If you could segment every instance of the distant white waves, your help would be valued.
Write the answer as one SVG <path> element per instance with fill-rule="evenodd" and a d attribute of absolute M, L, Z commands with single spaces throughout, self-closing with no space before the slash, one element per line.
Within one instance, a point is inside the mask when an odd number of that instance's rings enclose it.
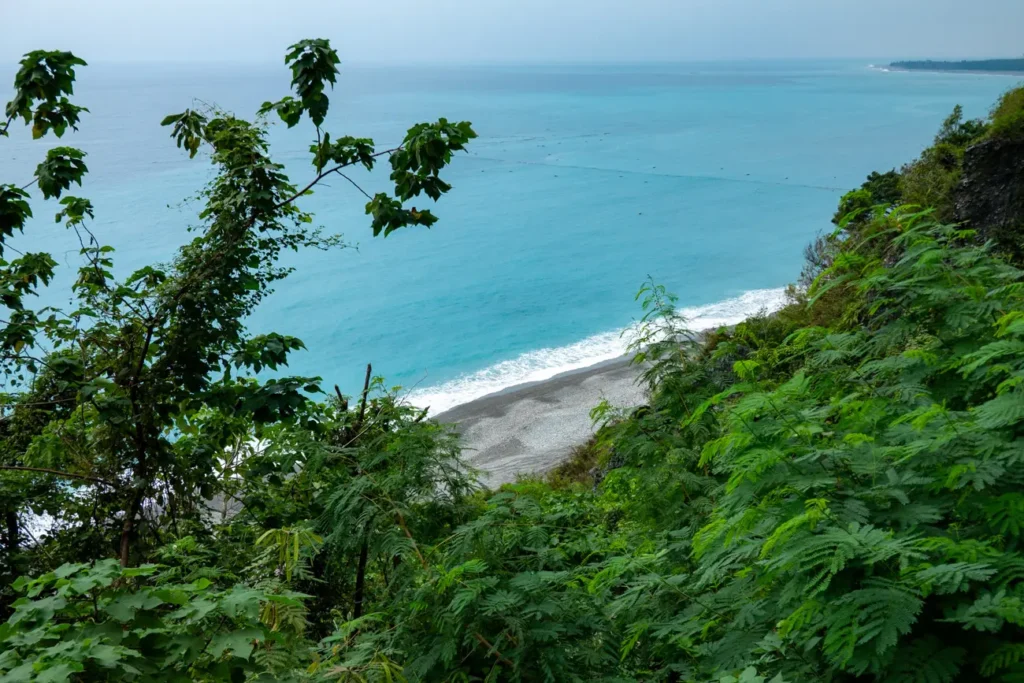
<path fill-rule="evenodd" d="M 428 407 L 433 415 L 476 399 L 520 384 L 545 380 L 565 372 L 583 368 L 625 355 L 633 327 L 599 334 L 566 346 L 538 349 L 433 387 L 428 387 L 412 391 L 408 398 L 415 406 Z M 772 312 L 784 306 L 784 288 L 753 290 L 734 298 L 703 306 L 680 309 L 680 313 L 688 320 L 690 329 L 703 330 L 738 323 L 761 310 Z"/>

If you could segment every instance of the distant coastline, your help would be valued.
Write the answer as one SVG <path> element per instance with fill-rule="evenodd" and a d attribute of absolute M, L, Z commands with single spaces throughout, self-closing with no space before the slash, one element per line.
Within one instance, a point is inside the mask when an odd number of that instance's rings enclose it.
<path fill-rule="evenodd" d="M 922 60 L 912 60 L 891 62 L 886 68 L 891 71 L 918 71 L 952 73 L 985 74 L 1016 75 L 1024 75 L 1024 58 L 1013 59 L 966 60 L 956 61 Z"/>

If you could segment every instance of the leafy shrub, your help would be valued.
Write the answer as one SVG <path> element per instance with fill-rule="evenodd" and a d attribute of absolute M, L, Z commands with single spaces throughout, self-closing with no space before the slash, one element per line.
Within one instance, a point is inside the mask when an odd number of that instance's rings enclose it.
<path fill-rule="evenodd" d="M 566 487 L 575 484 L 592 485 L 596 483 L 596 474 L 602 464 L 602 454 L 601 449 L 596 438 L 592 438 L 586 443 L 573 447 L 568 457 L 545 475 L 545 480 L 554 488 Z"/>
<path fill-rule="evenodd" d="M 955 219 L 954 192 L 960 180 L 964 149 L 943 142 L 925 151 L 920 158 L 903 168 L 901 183 L 904 203 L 921 208 L 934 208 L 937 218 L 942 221 L 951 221 Z"/>
<path fill-rule="evenodd" d="M 217 574 L 198 577 L 189 582 L 173 581 L 174 574 L 164 575 L 156 564 L 122 569 L 114 559 L 91 564 L 66 565 L 32 580 L 20 579 L 13 588 L 25 595 L 14 603 L 14 615 L 0 627 L 0 681 L 36 682 L 78 680 L 134 681 L 227 681 L 247 677 L 251 680 L 277 681 L 287 679 L 304 652 L 302 595 L 288 591 L 272 592 L 241 586 L 221 590 L 216 587 Z"/>
<path fill-rule="evenodd" d="M 957 105 L 952 113 L 943 123 L 932 146 L 925 150 L 919 158 L 901 169 L 902 202 L 922 208 L 933 208 L 937 219 L 942 222 L 953 222 L 956 218 L 954 193 L 960 181 L 964 154 L 968 146 L 984 137 L 990 125 L 980 120 L 964 120 L 961 106 Z"/>
<path fill-rule="evenodd" d="M 836 225 L 840 225 L 851 215 L 862 214 L 877 206 L 889 207 L 899 203 L 902 197 L 900 175 L 895 169 L 884 173 L 872 172 L 860 188 L 847 193 L 841 198 L 836 212 L 833 217 L 832 222 Z"/>
<path fill-rule="evenodd" d="M 693 581 L 713 589 L 705 602 L 719 606 L 714 620 L 722 627 L 719 653 L 727 666 L 768 657 L 789 678 L 845 671 L 887 678 L 912 660 L 926 681 L 988 676 L 1003 664 L 997 653 L 1013 643 L 1019 559 L 1009 509 L 1016 479 L 1016 429 L 1024 413 L 1024 397 L 1016 394 L 1018 360 L 1009 361 L 1024 305 L 1018 283 L 1021 274 L 978 248 L 953 247 L 960 233 L 914 216 L 892 219 L 907 254 L 892 268 L 868 259 L 848 259 L 834 268 L 854 275 L 861 293 L 875 296 L 867 329 L 806 329 L 784 344 L 806 359 L 803 367 L 784 381 L 762 381 L 766 369 L 755 363 L 737 369 L 742 382 L 732 389 L 734 405 L 723 413 L 726 429 L 702 448 L 702 460 L 726 478 L 725 488 L 707 524 L 693 538 L 700 563 Z M 745 655 L 735 648 L 736 633 L 752 635 Z M 976 617 L 1001 614 L 982 628 Z M 763 613 L 762 630 L 750 628 Z M 1002 313 L 995 321 L 987 313 L 993 309 Z"/>
<path fill-rule="evenodd" d="M 991 127 L 989 133 L 990 137 L 1004 139 L 1021 140 L 1024 136 L 1024 87 L 1019 87 L 1009 91 L 1003 95 L 991 113 Z"/>
<path fill-rule="evenodd" d="M 987 129 L 987 124 L 979 119 L 964 120 L 962 105 L 956 105 L 952 113 L 944 120 L 934 140 L 934 146 L 948 145 L 954 148 L 965 148 L 969 145 L 983 136 Z"/>

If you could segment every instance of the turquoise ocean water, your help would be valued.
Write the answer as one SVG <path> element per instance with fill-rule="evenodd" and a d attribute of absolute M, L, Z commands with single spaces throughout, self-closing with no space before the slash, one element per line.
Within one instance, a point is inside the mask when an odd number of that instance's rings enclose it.
<path fill-rule="evenodd" d="M 305 201 L 327 230 L 340 232 L 358 249 L 294 254 L 287 261 L 298 268 L 252 317 L 250 329 L 292 334 L 304 340 L 309 350 L 294 357 L 288 374 L 319 375 L 350 393 L 358 390 L 367 361 L 391 383 L 406 386 L 414 402 L 437 411 L 520 382 L 543 378 L 619 355 L 626 343 L 619 335 L 640 314 L 632 296 L 648 275 L 675 291 L 697 327 L 734 321 L 781 300 L 781 289 L 800 272 L 803 245 L 826 229 L 839 196 L 873 170 L 886 170 L 914 158 L 957 102 L 972 116 L 980 116 L 1016 79 L 1004 76 L 883 72 L 863 62 L 751 62 L 621 66 L 390 67 L 346 66 L 333 96 L 329 132 L 376 138 L 381 149 L 398 142 L 409 123 L 441 117 L 472 121 L 480 136 L 447 174 L 455 189 L 434 209 L 441 221 L 431 230 L 409 229 L 383 239 L 371 239 L 362 196 L 339 180 Z M 288 74 L 282 66 L 132 66 L 99 64 L 81 70 L 77 99 L 92 111 L 68 142 L 87 150 L 90 173 L 82 191 L 98 208 L 93 232 L 115 248 L 120 272 L 172 257 L 199 209 L 188 201 L 210 176 L 209 164 L 181 153 L 158 125 L 163 116 L 193 105 L 193 97 L 249 117 L 262 101 L 286 95 Z M 61 303 L 76 262 L 77 243 L 49 219 L 57 209 L 36 202 L 36 219 L 16 247 L 56 252 L 64 274 L 41 302 Z M 26 181 L 46 149 L 22 133 L 0 143 L 0 181 Z M 311 129 L 273 127 L 273 150 L 297 183 L 312 174 L 307 151 Z M 387 165 L 357 178 L 371 193 L 387 184 Z M 2 70 L 0 76 L 9 83 L 14 71 Z"/>

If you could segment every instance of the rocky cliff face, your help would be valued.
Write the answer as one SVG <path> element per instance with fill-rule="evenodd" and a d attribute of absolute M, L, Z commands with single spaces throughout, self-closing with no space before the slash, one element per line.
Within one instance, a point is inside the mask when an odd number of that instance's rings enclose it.
<path fill-rule="evenodd" d="M 964 156 L 961 181 L 956 193 L 956 210 L 957 220 L 978 231 L 981 238 L 995 240 L 1001 248 L 1011 253 L 1019 262 L 1024 255 L 1024 140 L 992 138 L 968 148 Z"/>

